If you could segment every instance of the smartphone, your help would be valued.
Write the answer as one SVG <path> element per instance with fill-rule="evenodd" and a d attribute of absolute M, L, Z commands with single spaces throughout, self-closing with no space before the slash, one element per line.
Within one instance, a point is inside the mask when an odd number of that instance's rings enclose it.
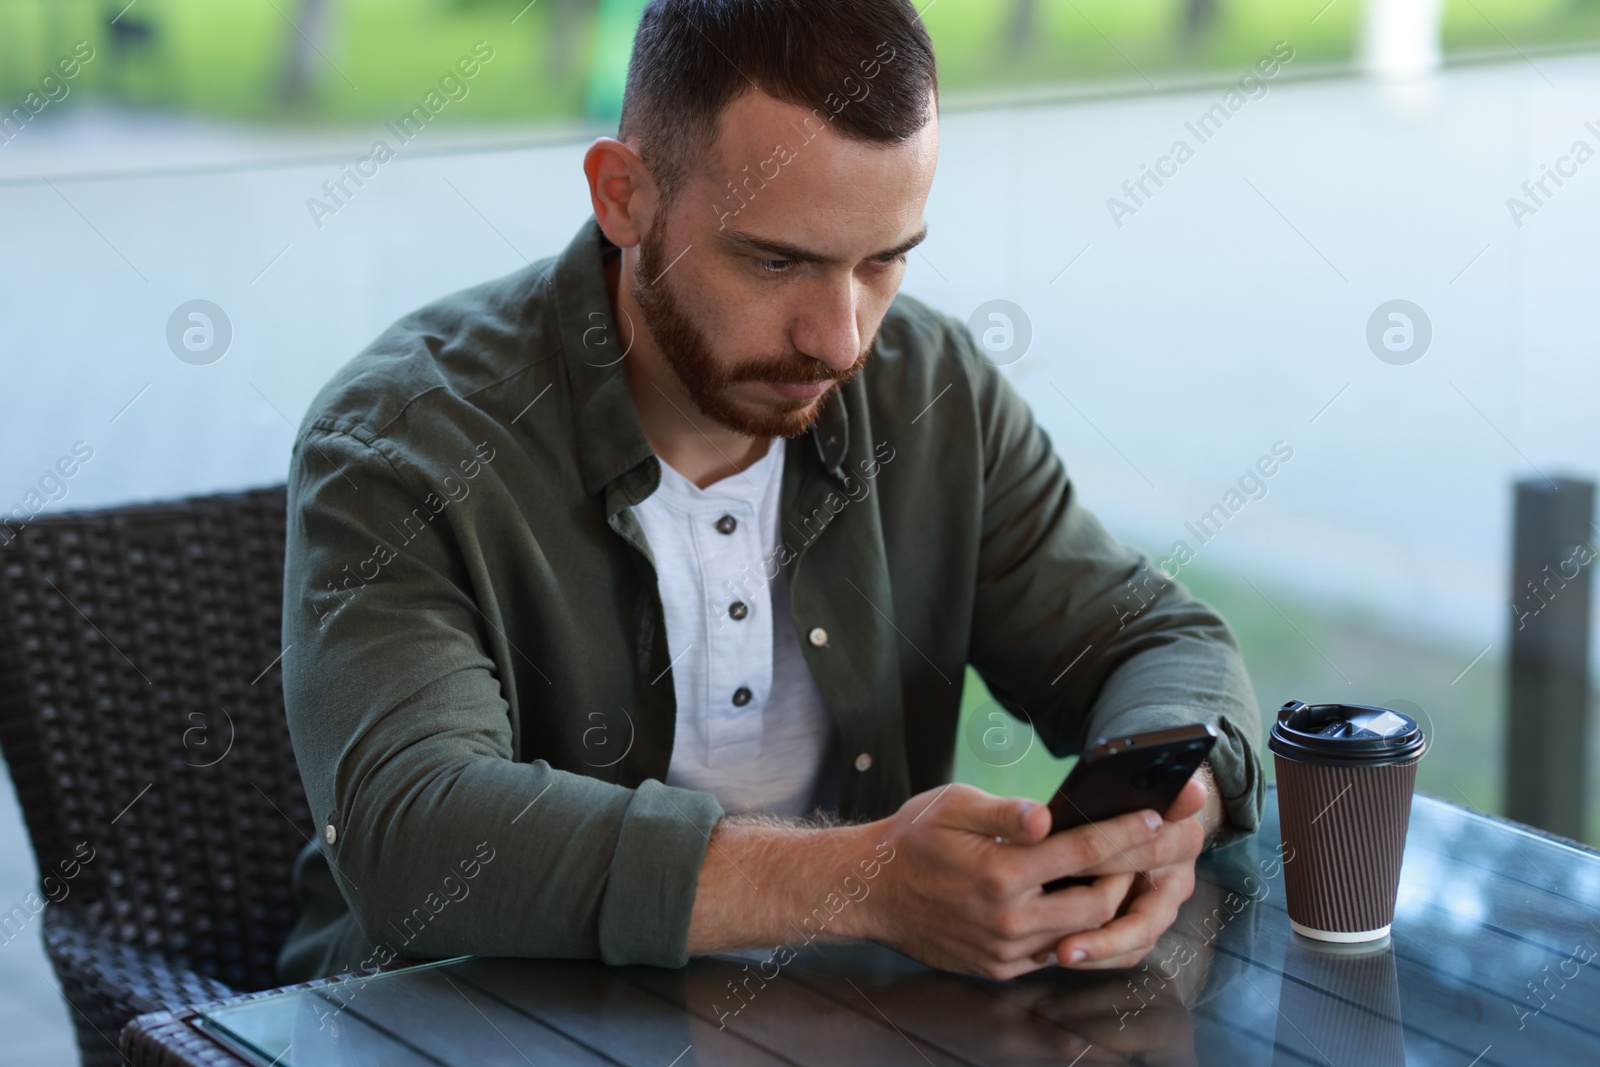
<path fill-rule="evenodd" d="M 1217 731 L 1207 724 L 1194 724 L 1148 732 L 1100 739 L 1085 751 L 1051 799 L 1052 833 L 1148 808 L 1164 814 L 1217 742 Z M 1090 883 L 1091 877 L 1068 876 L 1046 884 L 1045 890 Z"/>

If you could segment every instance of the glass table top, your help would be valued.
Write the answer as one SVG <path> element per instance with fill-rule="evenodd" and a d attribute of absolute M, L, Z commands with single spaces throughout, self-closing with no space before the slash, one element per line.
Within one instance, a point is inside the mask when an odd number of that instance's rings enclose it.
<path fill-rule="evenodd" d="M 1202 858 L 1196 891 L 1152 954 L 1136 969 L 1076 973 L 1055 967 L 1005 983 L 935 971 L 877 944 L 810 944 L 780 968 L 769 949 L 699 958 L 682 970 L 604 966 L 592 961 L 459 957 L 208 1011 L 199 1024 L 249 1061 L 286 1067 L 327 1065 L 586 1064 L 667 1065 L 901 1063 L 937 1065 L 1150 1064 L 1521 1065 L 1600 1064 L 1600 854 L 1566 845 L 1425 795 L 1415 797 L 1392 936 L 1372 947 L 1341 951 L 1293 935 L 1285 912 L 1275 797 L 1269 797 L 1262 830 L 1250 840 Z"/>

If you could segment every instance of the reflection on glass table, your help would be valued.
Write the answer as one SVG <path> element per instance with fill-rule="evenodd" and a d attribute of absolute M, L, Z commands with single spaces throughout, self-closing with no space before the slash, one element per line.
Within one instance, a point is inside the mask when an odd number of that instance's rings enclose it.
<path fill-rule="evenodd" d="M 1392 937 L 1364 947 L 1330 946 L 1292 934 L 1283 905 L 1283 864 L 1294 860 L 1279 847 L 1274 796 L 1261 832 L 1249 841 L 1203 858 L 1198 889 L 1152 955 L 1134 970 L 1077 973 L 1054 967 L 1007 983 L 946 974 L 874 944 L 805 944 L 800 931 L 788 946 L 697 959 L 681 971 L 572 961 L 462 957 L 202 1011 L 196 1024 L 246 1062 L 291 1067 L 372 1064 L 632 1064 L 666 1067 L 781 1064 L 1269 1064 L 1401 1065 L 1588 1064 L 1600 1063 L 1600 979 L 1591 963 L 1599 944 L 1600 855 L 1421 795 L 1415 802 Z"/>

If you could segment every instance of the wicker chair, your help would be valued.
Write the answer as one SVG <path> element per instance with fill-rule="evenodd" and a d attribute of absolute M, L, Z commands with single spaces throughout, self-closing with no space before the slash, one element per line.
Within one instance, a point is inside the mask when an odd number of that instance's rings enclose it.
<path fill-rule="evenodd" d="M 18 531 L 0 525 L 0 745 L 11 770 L 43 879 L 40 897 L 54 900 L 40 915 L 46 948 L 74 1016 L 83 1064 L 120 1064 L 119 1031 L 134 1016 L 276 987 L 275 957 L 298 913 L 289 889 L 293 860 L 313 827 L 286 726 L 279 666 L 286 497 L 281 487 L 37 518 Z"/>

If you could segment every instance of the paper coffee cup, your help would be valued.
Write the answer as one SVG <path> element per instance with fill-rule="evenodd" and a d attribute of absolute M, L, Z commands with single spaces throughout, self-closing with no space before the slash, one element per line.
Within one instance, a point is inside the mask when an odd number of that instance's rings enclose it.
<path fill-rule="evenodd" d="M 1310 705 L 1292 700 L 1282 706 L 1268 738 L 1276 769 L 1287 909 L 1295 932 L 1327 942 L 1363 942 L 1385 937 L 1392 924 L 1417 765 L 1427 745 L 1418 723 L 1403 713 L 1375 706 L 1344 704 Z"/>

